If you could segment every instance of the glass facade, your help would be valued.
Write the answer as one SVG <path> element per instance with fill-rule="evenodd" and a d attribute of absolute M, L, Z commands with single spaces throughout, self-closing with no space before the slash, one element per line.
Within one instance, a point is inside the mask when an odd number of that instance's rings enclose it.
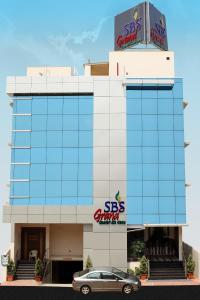
<path fill-rule="evenodd" d="M 184 149 L 183 99 L 183 91 L 181 79 L 176 79 L 173 86 L 167 85 L 129 85 L 126 92 L 127 96 L 127 204 L 128 224 L 178 224 L 186 222 L 185 193 Z"/>
<path fill-rule="evenodd" d="M 93 174 L 93 95 L 45 96 L 38 96 L 26 97 L 19 96 L 14 98 L 13 111 L 12 154 L 11 155 L 11 176 L 10 203 L 14 205 L 84 205 L 91 205 L 93 201 L 93 183 L 92 185 Z"/>

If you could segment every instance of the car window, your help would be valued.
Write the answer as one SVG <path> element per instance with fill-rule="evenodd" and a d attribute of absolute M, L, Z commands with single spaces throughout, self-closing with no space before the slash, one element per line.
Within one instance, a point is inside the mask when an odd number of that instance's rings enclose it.
<path fill-rule="evenodd" d="M 89 273 L 87 276 L 88 279 L 100 279 L 100 272 L 92 272 L 94 273 Z"/>
<path fill-rule="evenodd" d="M 116 275 L 115 275 L 112 273 L 106 272 L 102 272 L 101 275 L 102 279 L 111 280 L 112 279 L 116 279 Z"/>

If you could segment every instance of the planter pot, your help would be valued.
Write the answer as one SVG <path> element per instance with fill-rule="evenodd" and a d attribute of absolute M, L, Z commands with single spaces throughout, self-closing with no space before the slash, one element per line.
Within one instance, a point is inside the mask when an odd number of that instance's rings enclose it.
<path fill-rule="evenodd" d="M 187 278 L 189 279 L 193 279 L 194 275 L 193 277 L 193 273 L 187 273 Z"/>
<path fill-rule="evenodd" d="M 148 274 L 141 274 L 140 277 L 141 280 L 145 280 L 148 279 Z"/>
<path fill-rule="evenodd" d="M 35 276 L 35 281 L 40 282 L 42 281 L 42 276 Z"/>
<path fill-rule="evenodd" d="M 7 275 L 7 281 L 13 281 L 14 279 L 14 275 Z"/>

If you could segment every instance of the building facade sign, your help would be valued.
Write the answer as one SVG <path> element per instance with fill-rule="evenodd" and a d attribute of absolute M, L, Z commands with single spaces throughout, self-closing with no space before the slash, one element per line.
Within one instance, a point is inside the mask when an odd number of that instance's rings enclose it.
<path fill-rule="evenodd" d="M 126 224 L 126 222 L 121 220 L 120 219 L 120 213 L 123 213 L 125 210 L 125 205 L 124 201 L 121 200 L 120 192 L 118 191 L 115 196 L 115 201 L 106 201 L 104 205 L 104 209 L 103 210 L 100 208 L 95 211 L 94 215 L 94 219 L 97 223 L 102 224 Z"/>
<path fill-rule="evenodd" d="M 164 50 L 168 50 L 167 36 L 166 25 L 166 21 L 165 16 L 150 3 L 148 2 L 144 2 L 120 14 L 115 17 L 115 50 L 122 50 L 136 45 L 140 43 L 143 44 L 152 44 L 160 49 Z"/>

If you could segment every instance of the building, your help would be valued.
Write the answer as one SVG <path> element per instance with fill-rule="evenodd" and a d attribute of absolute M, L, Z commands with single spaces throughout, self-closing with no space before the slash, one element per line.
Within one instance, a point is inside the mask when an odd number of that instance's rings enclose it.
<path fill-rule="evenodd" d="M 182 261 L 182 228 L 186 223 L 184 153 L 184 134 L 183 111 L 184 107 L 182 79 L 175 78 L 173 51 L 146 50 L 114 51 L 109 53 L 109 62 L 84 64 L 84 76 L 75 76 L 70 68 L 61 67 L 27 68 L 27 76 L 7 77 L 7 94 L 12 98 L 13 114 L 11 152 L 12 150 L 10 189 L 10 200 L 3 208 L 3 221 L 12 224 L 11 257 L 16 260 L 29 261 L 30 250 L 37 250 L 38 257 L 48 259 L 52 282 L 70 281 L 73 272 L 85 267 L 89 255 L 94 266 L 110 265 L 126 270 L 130 245 L 134 240 L 146 241 L 146 255 L 152 260 L 163 258 Z M 66 277 L 62 271 L 66 266 L 68 271 Z"/>

